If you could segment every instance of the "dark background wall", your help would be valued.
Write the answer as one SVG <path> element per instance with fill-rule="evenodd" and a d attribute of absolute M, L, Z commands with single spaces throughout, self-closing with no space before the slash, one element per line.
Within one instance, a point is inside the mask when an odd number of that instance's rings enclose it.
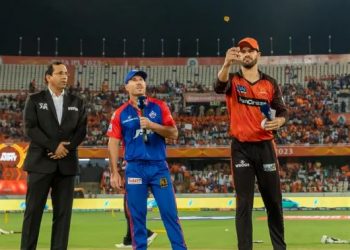
<path fill-rule="evenodd" d="M 252 0 L 248 1 L 228 0 L 78 0 L 63 0 L 59 1 L 45 0 L 3 0 L 0 5 L 1 9 L 0 21 L 1 25 L 0 54 L 18 54 L 19 36 L 23 36 L 22 47 L 22 55 L 37 55 L 37 37 L 41 37 L 40 50 L 42 55 L 54 55 L 55 47 L 55 37 L 59 37 L 58 48 L 59 55 L 78 56 L 80 49 L 80 38 L 83 42 L 83 51 L 85 56 L 101 56 L 102 50 L 102 38 L 106 38 L 105 45 L 106 56 L 123 56 L 123 39 L 126 38 L 126 56 L 141 56 L 142 48 L 142 38 L 145 39 L 145 56 L 161 56 L 161 43 L 159 39 L 164 38 L 164 48 L 165 56 L 177 56 L 177 39 L 181 38 L 181 56 L 196 56 L 196 39 L 199 38 L 199 56 L 217 56 L 217 38 L 220 38 L 220 54 L 223 55 L 227 48 L 232 45 L 232 37 L 236 41 L 245 36 L 253 36 L 259 40 L 263 54 L 270 54 L 270 37 L 273 37 L 273 50 L 276 55 L 289 53 L 289 36 L 292 36 L 292 54 L 309 54 L 308 36 L 311 35 L 311 54 L 328 54 L 329 44 L 328 36 L 332 35 L 331 44 L 332 53 L 350 53 L 350 0 Z M 230 16 L 230 22 L 224 22 L 224 16 Z"/>

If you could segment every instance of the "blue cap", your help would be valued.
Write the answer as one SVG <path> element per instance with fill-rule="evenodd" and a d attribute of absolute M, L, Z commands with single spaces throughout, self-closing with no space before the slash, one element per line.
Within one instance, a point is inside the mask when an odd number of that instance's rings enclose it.
<path fill-rule="evenodd" d="M 129 80 L 130 80 L 136 75 L 141 76 L 145 81 L 147 77 L 147 73 L 143 71 L 134 69 L 133 70 L 129 71 L 125 78 L 125 84 L 127 84 Z"/>

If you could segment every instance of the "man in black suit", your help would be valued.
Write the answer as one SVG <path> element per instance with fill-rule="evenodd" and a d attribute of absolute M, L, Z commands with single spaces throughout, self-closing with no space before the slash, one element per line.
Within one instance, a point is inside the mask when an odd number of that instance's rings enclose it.
<path fill-rule="evenodd" d="M 74 191 L 74 179 L 78 169 L 78 156 L 77 147 L 84 139 L 86 135 L 87 116 L 85 107 L 81 98 L 68 93 L 65 89 L 67 85 L 68 73 L 66 66 L 58 61 L 49 65 L 45 75 L 45 81 L 47 84 L 48 89 L 32 95 L 27 98 L 24 114 L 25 134 L 30 140 L 30 144 L 24 164 L 24 168 L 28 173 L 27 185 L 26 206 L 23 223 L 21 245 L 21 250 L 32 250 L 36 249 L 42 216 L 50 189 L 53 209 L 53 219 L 51 241 L 51 250 L 62 250 L 67 249 Z"/>

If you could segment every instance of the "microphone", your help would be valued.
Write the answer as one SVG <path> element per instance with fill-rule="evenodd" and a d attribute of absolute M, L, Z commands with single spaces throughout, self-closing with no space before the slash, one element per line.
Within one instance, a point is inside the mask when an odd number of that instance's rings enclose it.
<path fill-rule="evenodd" d="M 266 103 L 260 106 L 260 111 L 263 113 L 267 120 L 271 121 L 272 119 L 272 113 L 270 107 L 268 103 Z"/>
<path fill-rule="evenodd" d="M 144 109 L 146 105 L 147 97 L 145 96 L 139 96 L 137 101 L 137 105 L 141 112 L 141 116 L 144 116 Z M 143 140 L 145 143 L 148 142 L 148 138 L 146 133 L 146 129 L 144 127 L 142 132 Z"/>

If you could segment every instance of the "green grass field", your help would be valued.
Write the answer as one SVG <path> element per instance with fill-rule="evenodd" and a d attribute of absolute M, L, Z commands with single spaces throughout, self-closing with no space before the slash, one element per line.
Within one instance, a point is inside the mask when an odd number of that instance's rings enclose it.
<path fill-rule="evenodd" d="M 124 216 L 122 212 L 113 213 L 109 212 L 73 212 L 69 248 L 71 250 L 100 250 L 115 249 L 114 244 L 119 243 L 124 235 L 126 228 Z M 295 250 L 350 249 L 350 244 L 340 245 L 320 244 L 320 238 L 324 234 L 343 239 L 350 239 L 350 220 L 335 220 L 337 221 L 323 220 L 313 221 L 285 220 L 286 240 L 289 250 Z M 236 238 L 234 226 L 234 219 L 228 220 L 185 220 L 181 222 L 182 224 L 185 237 L 189 249 L 198 250 L 213 250 L 236 249 Z M 265 212 L 254 212 L 254 240 L 262 240 L 263 243 L 254 244 L 254 249 L 259 250 L 272 250 L 268 233 L 267 222 L 263 220 L 257 220 L 257 218 L 265 215 Z M 148 227 L 153 230 L 157 231 L 159 235 L 149 249 L 154 250 L 162 250 L 171 249 L 161 221 L 150 220 L 160 215 L 156 212 L 150 212 L 148 215 Z M 51 213 L 45 213 L 41 227 L 38 249 L 49 249 L 51 229 Z M 6 219 L 4 214 L 0 214 L 0 228 L 8 230 L 20 230 L 22 221 L 23 214 L 17 213 L 8 214 Z M 12 234 L 10 235 L 0 235 L 0 249 L 19 249 L 20 234 Z M 295 211 L 293 212 L 285 212 L 285 215 L 349 215 L 350 211 Z M 180 212 L 180 216 L 233 216 L 235 212 Z"/>

